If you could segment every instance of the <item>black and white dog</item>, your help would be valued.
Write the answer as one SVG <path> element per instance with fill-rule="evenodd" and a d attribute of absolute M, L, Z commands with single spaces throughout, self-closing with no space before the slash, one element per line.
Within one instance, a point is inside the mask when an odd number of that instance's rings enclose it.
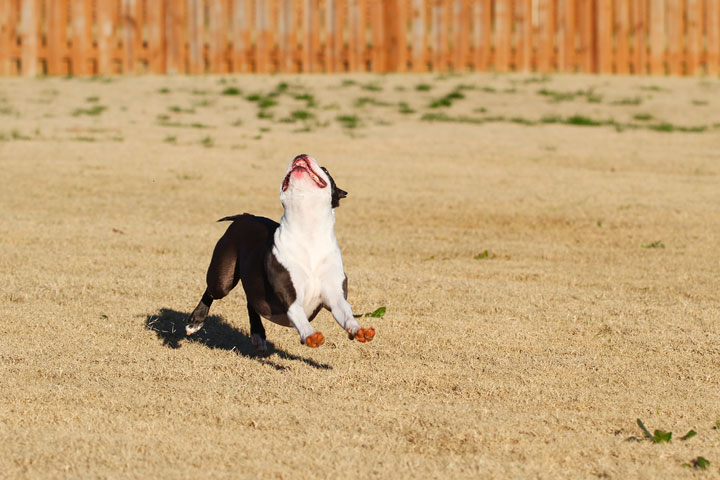
<path fill-rule="evenodd" d="M 223 298 L 241 281 L 246 294 L 252 342 L 260 353 L 267 350 L 266 337 L 260 316 L 279 324 L 297 329 L 302 343 L 310 347 L 318 347 L 325 342 L 322 332 L 315 332 L 310 323 L 323 307 L 331 311 L 335 319 L 351 338 L 362 342 L 371 341 L 375 334 L 374 328 L 360 328 L 347 301 L 347 277 L 344 272 L 341 254 L 334 232 L 335 215 L 334 210 L 348 193 L 337 187 L 329 172 L 308 155 L 302 154 L 295 157 L 288 167 L 281 186 L 280 199 L 285 211 L 279 224 L 271 219 L 247 214 L 226 217 L 218 221 L 233 221 L 217 243 L 207 273 L 207 288 L 200 302 L 190 316 L 186 328 L 187 336 L 201 329 L 212 302 Z"/>

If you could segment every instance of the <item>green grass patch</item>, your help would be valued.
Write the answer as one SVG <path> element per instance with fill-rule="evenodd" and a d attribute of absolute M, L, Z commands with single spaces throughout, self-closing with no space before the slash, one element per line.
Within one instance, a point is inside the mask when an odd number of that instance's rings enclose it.
<path fill-rule="evenodd" d="M 85 115 L 90 116 L 97 116 L 103 113 L 108 107 L 99 105 L 96 105 L 86 109 L 84 108 L 78 108 L 72 112 L 72 116 L 81 116 Z"/>
<path fill-rule="evenodd" d="M 97 96 L 86 97 L 86 101 L 90 103 L 96 103 L 99 101 L 99 97 Z"/>
<path fill-rule="evenodd" d="M 163 141 L 167 143 L 176 143 L 177 141 L 177 136 L 166 136 L 164 140 Z"/>
<path fill-rule="evenodd" d="M 459 90 L 455 89 L 444 96 L 437 99 L 431 102 L 430 108 L 450 107 L 454 101 L 465 98 L 465 95 Z"/>
<path fill-rule="evenodd" d="M 398 105 L 399 109 L 399 113 L 404 114 L 411 114 L 416 113 L 416 110 L 412 109 L 406 102 L 400 102 Z"/>
<path fill-rule="evenodd" d="M 290 113 L 290 117 L 296 120 L 299 120 L 303 121 L 308 120 L 315 118 L 315 115 L 305 110 L 295 110 Z"/>
<path fill-rule="evenodd" d="M 684 463 L 683 466 L 687 467 L 696 468 L 694 469 L 704 470 L 710 465 L 710 461 L 705 458 L 701 456 L 699 456 L 692 460 L 688 463 Z"/>
<path fill-rule="evenodd" d="M 164 94 L 168 94 L 172 91 L 169 88 L 165 87 L 164 87 L 157 90 L 157 93 Z"/>
<path fill-rule="evenodd" d="M 382 306 L 384 307 L 380 307 L 372 312 L 368 313 L 360 314 L 354 314 L 353 316 L 356 318 L 382 318 L 385 316 L 386 312 L 386 307 Z"/>
<path fill-rule="evenodd" d="M 369 83 L 368 84 L 364 84 L 361 88 L 365 90 L 377 92 L 378 91 L 382 91 L 382 87 L 374 83 Z"/>
<path fill-rule="evenodd" d="M 239 88 L 231 86 L 224 89 L 221 93 L 222 95 L 233 96 L 238 96 L 242 95 L 242 91 Z"/>
<path fill-rule="evenodd" d="M 355 100 L 354 105 L 357 107 L 363 107 L 367 105 L 380 106 L 389 106 L 392 104 L 370 97 L 360 97 Z"/>
<path fill-rule="evenodd" d="M 653 119 L 653 116 L 650 114 L 642 113 L 640 114 L 635 114 L 633 117 L 634 120 L 641 121 L 648 121 Z"/>
<path fill-rule="evenodd" d="M 692 99 L 692 104 L 696 106 L 706 106 L 710 103 L 706 100 L 700 100 L 694 99 L 693 101 Z"/>
<path fill-rule="evenodd" d="M 207 136 L 202 139 L 201 140 L 200 142 L 203 147 L 210 148 L 214 146 L 215 144 L 213 138 L 209 136 Z"/>
<path fill-rule="evenodd" d="M 645 249 L 665 248 L 665 247 L 664 243 L 660 240 L 646 244 L 642 244 L 641 247 Z"/>
<path fill-rule="evenodd" d="M 574 115 L 569 117 L 563 122 L 570 125 L 583 126 L 599 126 L 608 123 L 600 121 L 591 119 L 591 118 L 580 115 Z"/>
<path fill-rule="evenodd" d="M 174 113 L 187 113 L 192 114 L 196 111 L 192 108 L 183 108 L 179 106 L 170 106 L 169 108 L 168 106 L 168 110 Z"/>
<path fill-rule="evenodd" d="M 617 100 L 612 102 L 611 104 L 614 105 L 626 105 L 624 106 L 631 105 L 639 105 L 643 103 L 643 99 L 638 96 L 634 96 L 636 97 L 628 97 Z"/>
<path fill-rule="evenodd" d="M 359 118 L 355 115 L 340 115 L 335 118 L 342 126 L 343 128 L 350 129 L 354 129 L 358 127 L 360 123 Z"/>
<path fill-rule="evenodd" d="M 415 89 L 417 91 L 429 91 L 434 87 L 430 84 L 423 83 L 415 85 Z"/>

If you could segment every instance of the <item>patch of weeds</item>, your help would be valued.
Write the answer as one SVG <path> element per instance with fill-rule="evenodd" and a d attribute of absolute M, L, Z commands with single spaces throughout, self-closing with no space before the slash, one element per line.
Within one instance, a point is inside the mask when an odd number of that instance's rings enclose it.
<path fill-rule="evenodd" d="M 510 122 L 528 126 L 532 126 L 537 124 L 537 122 L 527 119 L 520 117 L 514 117 L 510 118 Z"/>
<path fill-rule="evenodd" d="M 658 92 L 665 91 L 669 91 L 658 86 L 654 86 L 650 85 L 651 86 L 640 86 L 639 89 L 643 91 L 649 91 Z"/>
<path fill-rule="evenodd" d="M 386 307 L 382 306 L 384 307 L 380 307 L 372 312 L 368 313 L 360 314 L 354 314 L 353 316 L 356 318 L 383 318 L 386 313 Z"/>
<path fill-rule="evenodd" d="M 341 108 L 339 104 L 337 103 L 331 103 L 333 104 L 329 104 L 322 107 L 323 110 L 338 110 Z M 718 128 L 720 128 L 720 122 L 718 125 Z"/>
<path fill-rule="evenodd" d="M 156 118 L 158 121 L 163 122 L 169 121 L 170 117 L 169 115 L 165 114 L 158 114 Z"/>
<path fill-rule="evenodd" d="M 86 101 L 90 103 L 96 103 L 99 101 L 99 97 L 97 96 L 86 97 Z"/>
<path fill-rule="evenodd" d="M 93 137 L 87 136 L 77 136 L 72 139 L 72 140 L 84 142 L 94 142 L 97 140 Z"/>
<path fill-rule="evenodd" d="M 698 133 L 706 131 L 708 127 L 706 126 L 694 126 L 690 127 L 678 126 L 665 122 L 663 122 L 658 124 L 648 125 L 645 127 L 651 130 L 661 132 L 672 132 L 676 131 L 688 133 Z"/>
<path fill-rule="evenodd" d="M 257 113 L 257 117 L 261 119 L 271 119 L 275 116 L 273 112 L 262 109 Z"/>
<path fill-rule="evenodd" d="M 476 260 L 488 259 L 489 257 L 489 253 L 487 249 L 485 250 L 479 254 L 475 255 L 473 258 Z"/>
<path fill-rule="evenodd" d="M 562 117 L 561 117 L 557 115 L 544 115 L 540 120 L 541 123 L 560 123 L 563 121 Z"/>
<path fill-rule="evenodd" d="M 355 107 L 364 107 L 365 105 L 382 106 L 389 106 L 392 104 L 385 102 L 369 97 L 361 97 L 356 99 L 354 103 Z"/>
<path fill-rule="evenodd" d="M 0 107 L 0 115 L 11 115 L 15 113 L 13 109 L 11 107 L 7 106 L 8 107 Z"/>
<path fill-rule="evenodd" d="M 261 94 L 257 93 L 252 93 L 254 94 L 247 95 L 245 98 L 246 100 L 251 102 L 255 102 L 259 101 L 259 100 L 264 97 Z"/>
<path fill-rule="evenodd" d="M 484 86 L 486 87 L 482 87 L 481 90 L 486 93 L 496 93 L 497 91 L 494 87 Z"/>
<path fill-rule="evenodd" d="M 694 99 L 693 101 L 692 99 L 692 104 L 696 106 L 706 106 L 710 103 L 706 100 L 698 100 Z"/>
<path fill-rule="evenodd" d="M 168 94 L 172 91 L 169 88 L 165 87 L 164 87 L 157 90 L 157 93 L 162 94 Z"/>
<path fill-rule="evenodd" d="M 645 426 L 643 422 L 639 418 L 635 420 L 637 424 L 641 429 L 646 437 L 647 438 L 654 443 L 667 443 L 671 442 L 672 436 L 672 432 L 666 432 L 662 430 L 655 430 L 653 434 L 650 434 L 649 430 Z"/>
<path fill-rule="evenodd" d="M 174 113 L 195 113 L 195 109 L 189 108 L 185 109 L 179 106 L 171 106 L 167 108 L 169 109 L 168 110 Z"/>
<path fill-rule="evenodd" d="M 453 101 L 465 98 L 465 95 L 457 89 L 452 91 L 444 96 L 431 102 L 430 108 L 449 107 L 452 105 Z"/>
<path fill-rule="evenodd" d="M 399 113 L 404 114 L 412 114 L 416 112 L 416 111 L 409 106 L 408 103 L 404 102 L 400 102 L 398 106 L 399 106 Z"/>
<path fill-rule="evenodd" d="M 433 86 L 429 84 L 422 83 L 416 85 L 415 88 L 416 91 L 430 91 L 433 87 Z"/>
<path fill-rule="evenodd" d="M 191 95 L 201 96 L 202 95 L 208 95 L 210 92 L 207 90 L 197 89 L 193 89 L 190 91 Z"/>
<path fill-rule="evenodd" d="M 478 88 L 474 85 L 470 84 L 461 84 L 456 87 L 456 90 L 460 91 L 465 90 L 475 90 Z"/>
<path fill-rule="evenodd" d="M 574 115 L 568 118 L 563 122 L 570 125 L 585 126 L 598 126 L 603 125 L 604 122 L 591 119 L 591 118 L 580 115 Z"/>
<path fill-rule="evenodd" d="M 637 114 L 633 116 L 633 119 L 639 121 L 648 121 L 653 119 L 653 116 L 650 114 Z"/>
<path fill-rule="evenodd" d="M 260 109 L 264 109 L 277 105 L 277 101 L 269 97 L 264 97 L 258 101 L 258 106 Z"/>
<path fill-rule="evenodd" d="M 545 83 L 551 80 L 551 77 L 548 75 L 543 75 L 541 76 L 536 76 L 528 78 L 523 80 L 522 83 L 526 84 L 539 83 Z"/>
<path fill-rule="evenodd" d="M 260 126 L 259 131 L 264 133 L 269 132 L 272 130 L 268 127 L 261 127 Z"/>
<path fill-rule="evenodd" d="M 623 98 L 619 100 L 614 101 L 610 104 L 615 105 L 638 105 L 642 104 L 643 100 L 641 97 L 637 96 L 635 97 L 629 97 Z"/>
<path fill-rule="evenodd" d="M 200 142 L 203 147 L 210 148 L 214 146 L 215 144 L 213 138 L 209 136 L 205 136 Z"/>
<path fill-rule="evenodd" d="M 235 127 L 238 127 L 243 125 L 243 120 L 241 119 L 236 119 L 231 125 Z"/>
<path fill-rule="evenodd" d="M 576 96 L 576 92 L 560 92 L 552 90 L 546 89 L 540 89 L 537 93 L 544 96 L 550 97 L 550 100 L 554 103 L 558 103 L 564 101 L 568 101 L 573 100 Z"/>
<path fill-rule="evenodd" d="M 200 100 L 193 103 L 193 107 L 209 107 L 214 105 L 216 101 L 206 98 L 201 100 Z"/>
<path fill-rule="evenodd" d="M 313 95 L 308 93 L 303 93 L 294 96 L 295 101 L 296 100 L 304 101 L 306 102 L 307 108 L 311 108 L 315 106 L 316 104 L 315 99 Z"/>
<path fill-rule="evenodd" d="M 481 124 L 490 121 L 498 121 L 503 117 L 487 117 L 483 118 L 462 116 L 453 117 L 443 113 L 426 113 L 421 117 L 421 121 L 438 122 L 468 123 L 475 124 Z"/>
<path fill-rule="evenodd" d="M 472 110 L 475 113 L 486 113 L 487 111 L 487 109 L 483 107 L 479 107 Z"/>
<path fill-rule="evenodd" d="M 167 143 L 176 143 L 177 139 L 177 137 L 175 136 L 166 136 L 164 140 L 163 141 Z"/>
<path fill-rule="evenodd" d="M 642 244 L 641 247 L 646 249 L 663 248 L 664 250 L 665 246 L 664 243 L 660 240 L 646 244 Z"/>
<path fill-rule="evenodd" d="M 705 458 L 701 456 L 699 456 L 687 463 L 682 464 L 685 467 L 691 467 L 697 469 L 704 470 L 710 465 L 710 461 Z"/>
<path fill-rule="evenodd" d="M 93 116 L 98 116 L 107 109 L 107 106 L 96 105 L 88 109 L 80 108 L 77 109 L 72 112 L 72 116 L 80 116 L 84 115 Z"/>
<path fill-rule="evenodd" d="M 158 122 L 158 125 L 166 127 L 190 128 L 201 129 L 212 128 L 211 126 L 203 124 L 198 122 L 187 124 L 180 122 Z"/>
<path fill-rule="evenodd" d="M 346 79 L 341 82 L 341 86 L 344 87 L 356 85 L 358 83 L 354 80 L 350 79 Z"/>
<path fill-rule="evenodd" d="M 692 429 L 686 433 L 681 439 L 683 441 L 689 440 L 691 438 L 695 437 L 697 434 L 698 433 L 693 430 Z"/>
<path fill-rule="evenodd" d="M 359 118 L 355 115 L 340 115 L 335 118 L 342 126 L 343 128 L 350 129 L 354 129 L 358 127 L 360 123 Z"/>
<path fill-rule="evenodd" d="M 372 83 L 367 83 L 369 84 L 363 84 L 361 88 L 365 90 L 377 92 L 378 91 L 382 91 L 382 87 L 376 84 Z"/>
<path fill-rule="evenodd" d="M 223 95 L 232 96 L 237 96 L 242 95 L 242 94 L 241 90 L 236 87 L 228 87 L 221 91 L 222 96 Z"/>
<path fill-rule="evenodd" d="M 303 110 L 295 110 L 290 113 L 290 117 L 296 120 L 300 120 L 302 121 L 309 120 L 315 118 L 315 116 L 310 112 Z"/>

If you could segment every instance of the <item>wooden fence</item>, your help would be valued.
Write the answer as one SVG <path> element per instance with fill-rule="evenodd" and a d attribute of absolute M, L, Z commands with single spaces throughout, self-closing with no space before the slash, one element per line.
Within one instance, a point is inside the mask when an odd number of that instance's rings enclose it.
<path fill-rule="evenodd" d="M 277 72 L 498 71 L 581 72 L 690 75 L 701 74 L 717 75 L 720 68 L 720 0 L 0 0 L 0 75 L 105 75 L 121 73 L 178 73 Z"/>

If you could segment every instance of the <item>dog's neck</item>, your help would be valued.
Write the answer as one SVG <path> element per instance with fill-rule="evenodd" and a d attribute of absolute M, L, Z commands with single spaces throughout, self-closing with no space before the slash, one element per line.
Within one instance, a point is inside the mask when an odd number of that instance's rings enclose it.
<path fill-rule="evenodd" d="M 298 239 L 305 239 L 311 242 L 334 238 L 334 232 L 335 216 L 332 208 L 328 208 L 324 205 L 320 207 L 313 202 L 296 201 L 286 205 L 281 219 L 279 228 L 283 233 L 287 233 Z"/>

